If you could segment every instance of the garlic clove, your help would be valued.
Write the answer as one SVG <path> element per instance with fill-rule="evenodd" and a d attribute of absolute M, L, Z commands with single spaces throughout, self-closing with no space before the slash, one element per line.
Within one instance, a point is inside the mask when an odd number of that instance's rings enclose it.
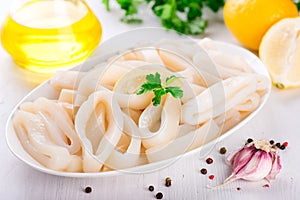
<path fill-rule="evenodd" d="M 271 170 L 272 166 L 272 160 L 271 155 L 263 151 L 256 151 L 252 157 L 246 165 L 241 169 L 239 171 L 237 175 L 238 178 L 241 179 L 252 181 L 256 181 L 260 180 L 264 178 L 268 175 Z"/>
<path fill-rule="evenodd" d="M 252 181 L 257 181 L 262 179 L 266 177 L 269 173 L 271 169 L 272 165 L 272 159 L 270 155 L 269 154 L 262 151 L 257 151 L 253 153 L 252 149 L 250 149 L 246 148 L 241 150 L 238 154 L 236 161 L 237 165 L 231 167 L 233 167 L 233 173 L 225 180 L 223 184 L 225 184 L 238 179 L 242 179 Z M 238 162 L 240 157 L 243 162 Z M 239 154 L 247 154 L 247 156 L 240 155 Z M 246 159 L 244 158 L 248 158 L 248 160 Z"/>
<path fill-rule="evenodd" d="M 244 147 L 234 156 L 232 164 L 232 169 L 234 173 L 238 173 L 251 159 L 256 151 L 257 150 L 252 147 Z"/>
<path fill-rule="evenodd" d="M 282 167 L 281 164 L 280 160 L 280 156 L 277 153 L 277 151 L 273 152 L 271 152 L 273 156 L 272 159 L 273 160 L 272 164 L 272 168 L 270 172 L 266 177 L 267 180 L 269 181 L 274 180 L 276 176 L 280 171 Z"/>

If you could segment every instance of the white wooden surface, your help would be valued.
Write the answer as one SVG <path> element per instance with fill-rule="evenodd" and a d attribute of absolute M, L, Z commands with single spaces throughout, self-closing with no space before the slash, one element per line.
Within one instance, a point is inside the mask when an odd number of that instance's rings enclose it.
<path fill-rule="evenodd" d="M 299 171 L 300 159 L 300 88 L 291 90 L 280 91 L 273 88 L 270 98 L 266 105 L 258 115 L 244 127 L 222 141 L 218 141 L 213 145 L 200 153 L 188 158 L 182 158 L 170 166 L 153 173 L 145 174 L 124 174 L 120 176 L 90 179 L 82 179 L 58 177 L 38 172 L 24 164 L 11 154 L 5 142 L 5 123 L 10 112 L 16 103 L 33 88 L 31 84 L 23 80 L 15 65 L 7 53 L 0 46 L 0 199 L 26 199 L 30 200 L 51 199 L 103 199 L 107 200 L 114 199 L 155 199 L 156 191 L 162 191 L 165 199 L 185 199 L 189 200 L 198 199 L 268 199 L 299 199 L 300 189 L 300 175 Z M 230 173 L 230 169 L 224 162 L 224 156 L 218 153 L 218 149 L 222 146 L 226 146 L 229 151 L 239 148 L 248 137 L 259 139 L 273 139 L 277 141 L 289 141 L 289 147 L 284 151 L 280 151 L 283 169 L 275 181 L 271 183 L 269 188 L 264 188 L 265 181 L 256 182 L 236 181 L 218 190 L 210 190 L 205 186 L 220 184 Z M 114 8 L 111 13 L 107 13 L 101 4 L 101 0 L 94 0 L 89 2 L 95 12 L 103 24 L 103 41 L 113 35 L 137 27 L 119 23 L 120 11 Z M 205 36 L 215 39 L 237 44 L 220 20 L 211 20 Z M 12 1 L 0 1 L 0 18 L 1 24 L 8 11 L 8 7 Z M 146 12 L 144 14 L 147 18 L 142 26 L 159 26 L 157 19 Z M 168 188 L 164 186 L 164 180 L 168 175 L 173 179 L 172 186 Z M 82 189 L 87 186 L 91 186 L 94 190 L 89 194 L 85 194 Z M 214 163 L 210 165 L 205 164 L 205 158 L 209 156 L 214 159 Z M 208 175 L 204 176 L 198 171 L 203 167 L 208 168 Z M 148 192 L 147 187 L 151 184 L 155 186 L 155 192 Z M 208 180 L 209 174 L 215 174 L 215 180 Z M 237 190 L 238 186 L 242 190 Z"/>

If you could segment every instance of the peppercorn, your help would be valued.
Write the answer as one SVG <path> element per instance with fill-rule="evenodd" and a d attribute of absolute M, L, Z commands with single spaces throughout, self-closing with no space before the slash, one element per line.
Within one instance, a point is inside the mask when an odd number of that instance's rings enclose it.
<path fill-rule="evenodd" d="M 215 179 L 214 178 L 214 175 L 210 175 L 209 178 L 211 180 Z"/>
<path fill-rule="evenodd" d="M 274 140 L 270 140 L 269 142 L 271 146 L 272 145 L 274 144 Z"/>
<path fill-rule="evenodd" d="M 152 191 L 150 192 L 154 191 L 154 186 L 151 185 L 148 187 L 149 191 Z"/>
<path fill-rule="evenodd" d="M 86 192 L 84 193 L 91 193 L 92 192 L 92 188 L 89 186 L 87 186 L 84 191 Z"/>
<path fill-rule="evenodd" d="M 247 141 L 247 143 L 249 143 L 253 142 L 253 139 L 252 138 L 248 138 Z"/>
<path fill-rule="evenodd" d="M 288 146 L 288 142 L 284 142 L 283 144 L 286 148 Z"/>
<path fill-rule="evenodd" d="M 171 185 L 171 179 L 172 178 L 168 177 L 164 180 L 166 181 L 165 184 L 166 187 L 170 187 Z"/>
<path fill-rule="evenodd" d="M 286 147 L 283 145 L 282 144 L 279 148 L 282 150 L 284 150 Z"/>
<path fill-rule="evenodd" d="M 221 147 L 219 151 L 221 155 L 222 154 L 224 154 L 228 151 L 227 150 L 225 147 Z"/>
<path fill-rule="evenodd" d="M 241 190 L 241 188 L 239 187 L 237 187 L 237 190 Z"/>
<path fill-rule="evenodd" d="M 207 164 L 209 164 L 213 163 L 213 159 L 211 158 L 207 158 L 206 161 Z"/>
<path fill-rule="evenodd" d="M 207 174 L 207 169 L 203 168 L 199 171 L 204 175 Z"/>
<path fill-rule="evenodd" d="M 157 200 L 158 199 L 162 199 L 163 198 L 163 194 L 160 192 L 159 191 L 156 195 Z"/>
<path fill-rule="evenodd" d="M 276 145 L 279 149 L 281 145 L 278 141 L 275 145 Z"/>
<path fill-rule="evenodd" d="M 263 185 L 264 188 L 269 188 L 271 186 L 268 184 Z"/>

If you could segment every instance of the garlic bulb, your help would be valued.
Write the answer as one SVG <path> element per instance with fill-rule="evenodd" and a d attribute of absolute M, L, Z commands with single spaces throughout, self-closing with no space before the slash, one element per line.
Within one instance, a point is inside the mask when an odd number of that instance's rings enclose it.
<path fill-rule="evenodd" d="M 258 181 L 263 179 L 267 179 L 269 181 L 273 180 L 280 171 L 281 167 L 280 158 L 277 148 L 272 147 L 268 141 L 262 140 L 258 140 L 247 144 L 239 150 L 230 154 L 227 158 L 227 162 L 231 165 L 232 170 L 232 174 L 224 181 L 222 185 L 233 181 L 238 179 L 242 179 L 252 181 Z"/>

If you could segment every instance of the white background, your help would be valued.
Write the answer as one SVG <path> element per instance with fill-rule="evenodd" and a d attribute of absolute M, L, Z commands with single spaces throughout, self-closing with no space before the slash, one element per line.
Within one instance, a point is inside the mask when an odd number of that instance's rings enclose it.
<path fill-rule="evenodd" d="M 154 173 L 133 175 L 125 174 L 118 176 L 92 179 L 86 178 L 81 179 L 58 177 L 42 173 L 31 168 L 20 161 L 9 151 L 5 141 L 5 125 L 8 115 L 19 100 L 35 87 L 24 79 L 7 53 L 0 46 L 0 199 L 26 199 L 30 200 L 51 199 L 103 199 L 107 200 L 114 199 L 155 199 L 156 191 L 162 191 L 165 199 L 229 199 L 233 200 L 242 199 L 299 199 L 300 189 L 300 175 L 299 171 L 300 159 L 300 89 L 281 91 L 274 88 L 266 105 L 256 117 L 244 127 L 222 141 L 218 141 L 210 150 L 200 154 L 196 154 L 189 158 L 182 158 L 171 166 Z M 224 162 L 224 156 L 218 153 L 219 147 L 226 146 L 229 151 L 240 148 L 248 137 L 259 139 L 273 139 L 277 141 L 289 141 L 289 146 L 286 151 L 281 151 L 282 170 L 275 181 L 270 184 L 270 188 L 264 188 L 265 180 L 257 182 L 236 181 L 218 190 L 210 190 L 205 186 L 220 184 L 230 173 L 230 169 Z M 122 14 L 118 7 L 113 6 L 112 11 L 108 14 L 99 0 L 94 0 L 89 2 L 92 8 L 101 21 L 103 28 L 103 41 L 118 33 L 137 27 L 148 26 L 159 26 L 157 19 L 148 11 L 143 11 L 144 23 L 137 26 L 122 24 L 119 20 Z M 207 37 L 239 45 L 228 31 L 219 17 L 209 14 L 210 24 L 205 34 L 196 38 Z M 2 23 L 8 12 L 8 8 L 13 1 L 0 1 L 0 22 Z M 208 168 L 208 174 L 215 174 L 215 180 L 209 181 L 208 176 L 204 176 L 198 171 L 203 167 Z M 173 179 L 172 186 L 168 188 L 164 186 L 164 180 L 168 175 Z M 93 192 L 89 194 L 84 193 L 82 189 L 88 185 L 93 188 Z M 209 156 L 214 159 L 214 163 L 210 165 L 205 164 L 205 158 Z M 148 192 L 147 187 L 151 184 L 155 186 L 155 192 Z M 242 188 L 238 192 L 237 187 Z"/>

